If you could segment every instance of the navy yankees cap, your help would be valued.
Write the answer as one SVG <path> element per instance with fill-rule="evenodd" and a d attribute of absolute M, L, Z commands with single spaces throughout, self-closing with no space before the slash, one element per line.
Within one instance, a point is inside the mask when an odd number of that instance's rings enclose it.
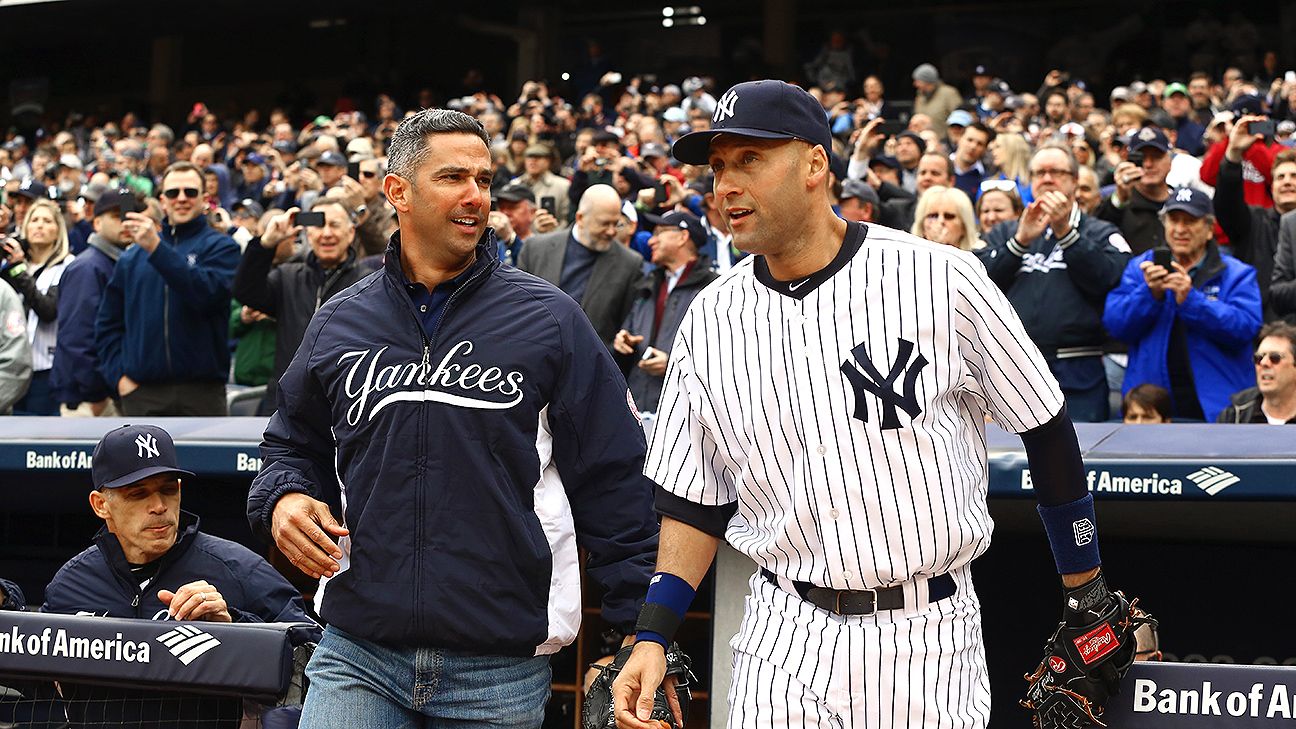
<path fill-rule="evenodd" d="M 832 151 L 832 138 L 825 111 L 818 101 L 801 88 L 779 80 L 760 80 L 737 84 L 729 89 L 718 99 L 712 120 L 712 129 L 687 133 L 673 144 L 673 157 L 681 162 L 696 165 L 708 165 L 710 141 L 717 135 L 724 133 L 766 139 L 799 139 L 813 145 L 821 145 L 827 153 Z"/>
<path fill-rule="evenodd" d="M 1147 126 L 1130 133 L 1129 145 L 1131 152 L 1150 147 L 1163 152 L 1170 152 L 1169 140 L 1161 130 L 1154 126 Z"/>
<path fill-rule="evenodd" d="M 1191 187 L 1180 187 L 1173 190 L 1161 210 L 1162 214 L 1174 211 L 1183 211 L 1196 218 L 1202 218 L 1213 214 L 1213 203 L 1211 198 L 1204 192 Z"/>
<path fill-rule="evenodd" d="M 193 476 L 192 472 L 178 468 L 177 456 L 172 438 L 163 428 L 151 425 L 128 425 L 109 431 L 97 444 L 92 457 L 92 481 L 95 489 L 116 488 L 127 486 L 153 475 L 166 473 Z"/>
<path fill-rule="evenodd" d="M 687 212 L 677 211 L 661 216 L 648 214 L 643 217 L 648 225 L 653 227 L 664 226 L 682 229 L 688 233 L 694 244 L 700 248 L 707 243 L 707 234 L 698 218 Z"/>

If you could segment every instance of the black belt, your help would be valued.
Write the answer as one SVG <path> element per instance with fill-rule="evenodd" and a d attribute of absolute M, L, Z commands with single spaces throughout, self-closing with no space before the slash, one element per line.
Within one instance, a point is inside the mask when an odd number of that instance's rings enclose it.
<path fill-rule="evenodd" d="M 839 590 L 820 587 L 809 583 L 789 580 L 801 598 L 825 610 L 843 615 L 872 615 L 881 610 L 896 610 L 905 608 L 904 590 L 902 585 L 870 590 Z M 958 591 L 954 579 L 946 573 L 927 579 L 929 602 L 936 602 L 952 596 Z M 778 577 L 763 567 L 759 572 L 768 581 L 778 587 Z"/>

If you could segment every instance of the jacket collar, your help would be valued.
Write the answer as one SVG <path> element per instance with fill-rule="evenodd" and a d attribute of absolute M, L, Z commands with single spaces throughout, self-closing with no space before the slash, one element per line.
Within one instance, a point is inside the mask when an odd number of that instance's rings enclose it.
<path fill-rule="evenodd" d="M 160 559 L 159 574 L 183 555 L 192 545 L 198 534 L 200 521 L 197 515 L 181 510 L 176 542 Z M 95 534 L 94 541 L 115 573 L 131 581 L 130 565 L 125 556 L 117 537 L 109 531 L 105 525 Z"/>
<path fill-rule="evenodd" d="M 87 245 L 97 250 L 115 262 L 119 259 L 124 250 L 112 244 L 97 233 L 92 232 L 87 240 Z"/>
<path fill-rule="evenodd" d="M 1193 288 L 1199 288 L 1226 268 L 1226 264 L 1223 260 L 1216 242 L 1212 239 L 1207 241 L 1207 245 L 1204 257 L 1192 278 Z"/>
<path fill-rule="evenodd" d="M 164 233 L 169 233 L 172 240 L 178 240 L 192 236 L 209 226 L 206 216 L 200 215 L 189 222 L 178 225 L 172 225 L 168 219 L 164 228 Z"/>
<path fill-rule="evenodd" d="M 476 244 L 475 259 L 469 270 L 469 274 L 462 288 L 470 290 L 480 284 L 487 274 L 499 267 L 498 250 L 498 243 L 493 229 L 488 228 Z M 401 266 L 400 252 L 402 243 L 399 229 L 391 235 L 384 257 L 384 272 L 402 291 L 409 282 Z"/>

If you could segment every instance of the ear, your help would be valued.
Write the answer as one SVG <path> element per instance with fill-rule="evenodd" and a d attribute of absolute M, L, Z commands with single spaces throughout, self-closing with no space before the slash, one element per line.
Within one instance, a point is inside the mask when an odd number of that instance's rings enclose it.
<path fill-rule="evenodd" d="M 107 520 L 110 516 L 106 503 L 108 497 L 102 492 L 98 490 L 92 490 L 89 495 L 89 503 L 95 515 L 102 519 Z"/>
<path fill-rule="evenodd" d="M 830 169 L 828 153 L 820 144 L 809 149 L 807 186 L 811 188 L 822 186 L 827 186 Z"/>
<path fill-rule="evenodd" d="M 398 211 L 402 213 L 409 213 L 412 208 L 412 202 L 410 198 L 410 189 L 412 185 L 409 181 L 393 173 L 388 173 L 383 179 L 383 192 L 389 203 Z"/>

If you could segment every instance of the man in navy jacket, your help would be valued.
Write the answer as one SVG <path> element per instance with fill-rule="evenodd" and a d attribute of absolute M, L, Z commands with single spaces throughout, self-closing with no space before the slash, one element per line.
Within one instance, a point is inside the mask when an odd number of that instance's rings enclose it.
<path fill-rule="evenodd" d="M 298 591 L 262 558 L 242 545 L 201 532 L 197 516 L 181 510 L 181 477 L 194 475 L 178 467 L 173 440 L 163 428 L 149 425 L 125 425 L 108 432 L 97 445 L 92 460 L 93 489 L 89 498 L 92 510 L 106 523 L 95 536 L 93 545 L 63 565 L 46 588 L 44 612 L 162 620 L 200 620 L 220 622 L 311 622 Z"/>
<path fill-rule="evenodd" d="M 63 416 L 114 416 L 119 414 L 112 398 L 115 393 L 99 372 L 97 351 L 95 345 L 95 322 L 99 307 L 117 261 L 133 239 L 122 223 L 125 214 L 144 210 L 129 190 L 121 189 L 102 192 L 96 205 L 92 225 L 85 252 L 68 265 L 61 280 L 58 307 L 58 337 L 51 377 L 51 384 Z"/>
<path fill-rule="evenodd" d="M 445 722 L 456 726 L 535 727 L 542 724 L 550 677 L 548 657 L 575 639 L 582 615 L 578 546 L 587 549 L 586 573 L 604 587 L 603 616 L 625 634 L 631 632 L 655 562 L 658 529 L 652 505 L 653 484 L 641 474 L 646 445 L 620 371 L 579 306 L 555 286 L 498 261 L 496 236 L 486 226 L 492 170 L 488 136 L 477 120 L 458 112 L 431 108 L 403 121 L 391 140 L 384 192 L 399 217 L 400 231 L 391 238 L 383 268 L 328 300 L 315 315 L 280 385 L 278 404 L 262 443 L 263 465 L 249 493 L 248 512 L 253 530 L 270 534 L 292 563 L 321 581 L 315 602 L 328 628 L 306 671 L 312 685 L 302 719 L 302 727 L 401 726 Z"/>
<path fill-rule="evenodd" d="M 203 213 L 202 192 L 203 178 L 197 167 L 185 161 L 172 164 L 162 177 L 160 200 L 166 216 L 160 235 L 154 220 L 141 213 L 127 213 L 126 226 L 136 244 L 121 256 L 106 289 L 95 324 L 100 373 L 120 397 L 124 414 L 134 416 L 176 415 L 205 416 L 226 414 L 224 387 L 229 371 L 228 322 L 232 282 L 241 252 L 232 238 L 212 228 Z"/>

